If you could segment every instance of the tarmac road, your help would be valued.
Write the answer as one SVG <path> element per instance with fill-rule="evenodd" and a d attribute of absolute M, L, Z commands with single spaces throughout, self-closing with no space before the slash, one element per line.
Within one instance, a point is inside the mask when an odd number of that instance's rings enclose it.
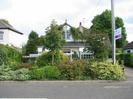
<path fill-rule="evenodd" d="M 127 68 L 125 70 L 128 78 L 127 81 L 122 81 L 118 82 L 114 81 L 22 81 L 24 82 L 16 81 L 0 81 L 0 98 L 36 98 L 55 99 L 133 99 L 133 69 Z"/>
<path fill-rule="evenodd" d="M 102 81 L 31 81 L 21 82 L 7 81 L 4 81 L 0 82 L 0 98 L 37 98 L 56 99 L 133 99 L 133 81 L 112 82 Z"/>

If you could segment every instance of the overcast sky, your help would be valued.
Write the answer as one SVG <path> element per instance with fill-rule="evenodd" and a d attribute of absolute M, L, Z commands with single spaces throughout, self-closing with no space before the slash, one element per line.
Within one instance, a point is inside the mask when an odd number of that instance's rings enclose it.
<path fill-rule="evenodd" d="M 111 0 L 0 0 L 0 18 L 8 20 L 16 29 L 22 32 L 26 35 L 28 35 L 32 29 L 41 35 L 45 33 L 45 30 L 48 25 L 49 27 L 49 25 L 53 18 L 54 19 L 59 23 L 57 24 L 63 24 L 65 21 L 66 18 L 67 20 L 70 25 L 78 27 L 79 26 L 79 22 L 82 22 L 83 26 L 88 27 L 88 29 L 91 25 L 91 21 L 96 15 L 101 13 L 105 10 L 107 9 L 111 9 L 110 4 Z M 115 2 L 115 16 L 117 16 L 121 17 L 124 21 L 127 33 L 127 40 L 129 41 L 133 41 L 133 11 L 133 0 L 114 0 Z"/>

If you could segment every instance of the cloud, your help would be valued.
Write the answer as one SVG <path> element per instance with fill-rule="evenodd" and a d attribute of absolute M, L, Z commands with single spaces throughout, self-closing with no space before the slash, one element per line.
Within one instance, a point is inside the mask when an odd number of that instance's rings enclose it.
<path fill-rule="evenodd" d="M 0 0 L 0 10 L 6 10 L 10 8 L 11 7 L 11 3 L 10 0 Z"/>
<path fill-rule="evenodd" d="M 128 17 L 126 20 L 126 23 L 131 24 L 133 24 L 133 16 L 130 16 L 132 17 Z"/>
<path fill-rule="evenodd" d="M 78 26 L 80 21 L 84 23 L 82 24 L 86 27 L 90 27 L 91 25 L 91 21 L 96 15 L 101 13 L 106 9 L 111 9 L 110 2 L 112 1 L 108 0 L 1 0 L 0 3 L 5 9 L 0 8 L 0 12 L 1 14 L 0 18 L 3 18 L 9 20 L 9 21 L 15 28 L 28 35 L 32 29 L 33 30 L 37 31 L 40 34 L 44 34 L 45 32 L 45 28 L 49 25 L 52 20 L 53 19 L 54 19 L 60 24 L 62 24 L 65 20 L 66 18 L 68 21 L 68 23 L 74 26 Z M 124 21 L 124 23 L 128 24 L 133 21 L 129 20 L 131 19 L 133 15 L 132 10 L 133 12 L 133 1 L 131 0 L 115 0 L 115 15 L 121 17 Z M 130 25 L 126 25 L 126 26 L 131 33 L 131 28 L 127 27 Z"/>

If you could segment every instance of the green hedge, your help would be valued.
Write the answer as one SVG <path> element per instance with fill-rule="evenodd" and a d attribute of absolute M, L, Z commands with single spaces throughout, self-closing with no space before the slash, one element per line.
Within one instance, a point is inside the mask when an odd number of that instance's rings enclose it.
<path fill-rule="evenodd" d="M 59 79 L 60 77 L 60 73 L 59 69 L 55 66 L 44 66 L 46 67 L 38 68 L 31 70 L 30 75 L 31 75 L 31 79 L 40 80 L 47 80 L 45 79 L 50 80 Z"/>
<path fill-rule="evenodd" d="M 133 54 L 129 53 L 125 54 L 116 54 L 116 58 L 119 63 L 123 62 L 121 61 L 123 60 L 124 61 L 124 65 L 129 67 L 133 67 Z"/>
<path fill-rule="evenodd" d="M 31 79 L 40 80 L 45 79 L 45 75 L 44 70 L 43 68 L 36 68 L 30 71 L 30 73 Z"/>
<path fill-rule="evenodd" d="M 19 52 L 12 48 L 11 47 L 0 44 L 0 65 L 4 64 L 7 65 L 15 65 L 21 62 L 22 56 Z"/>
<path fill-rule="evenodd" d="M 124 61 L 124 54 L 120 53 L 116 53 L 116 59 L 118 63 L 123 65 L 122 61 Z"/>
<path fill-rule="evenodd" d="M 61 79 L 66 80 L 75 80 L 84 79 L 83 74 L 84 76 L 85 67 L 87 66 L 87 62 L 83 60 L 76 60 L 72 61 L 73 62 L 69 61 L 63 62 L 58 65 L 58 67 L 61 73 Z"/>
<path fill-rule="evenodd" d="M 92 79 L 109 80 L 120 80 L 124 79 L 124 72 L 121 66 L 117 64 L 114 65 L 114 64 L 107 62 L 93 62 L 91 63 L 90 64 L 89 69 L 88 69 L 91 75 L 90 75 Z"/>
<path fill-rule="evenodd" d="M 67 62 L 61 63 L 58 67 L 61 72 L 61 79 L 68 80 L 82 80 L 91 79 L 106 80 L 120 80 L 124 79 L 124 73 L 122 67 L 119 65 L 118 64 L 114 65 L 113 64 L 108 62 L 104 62 L 92 61 L 92 60 L 88 62 L 86 61 L 81 60 L 77 60 L 72 62 Z"/>
<path fill-rule="evenodd" d="M 124 63 L 126 66 L 133 67 L 133 54 L 124 54 Z"/>
<path fill-rule="evenodd" d="M 42 67 L 48 65 L 52 65 L 52 53 L 50 52 L 48 52 L 43 54 L 37 58 L 37 63 L 36 61 L 37 66 Z M 63 54 L 61 51 L 60 53 L 56 53 L 54 57 L 54 64 L 57 64 L 61 62 L 61 61 L 65 61 L 68 60 L 68 57 Z"/>

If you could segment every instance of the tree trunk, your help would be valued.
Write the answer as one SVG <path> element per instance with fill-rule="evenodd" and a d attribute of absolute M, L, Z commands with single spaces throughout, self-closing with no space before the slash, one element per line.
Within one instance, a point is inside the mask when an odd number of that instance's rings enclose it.
<path fill-rule="evenodd" d="M 54 63 L 54 51 L 52 54 L 52 66 Z"/>

